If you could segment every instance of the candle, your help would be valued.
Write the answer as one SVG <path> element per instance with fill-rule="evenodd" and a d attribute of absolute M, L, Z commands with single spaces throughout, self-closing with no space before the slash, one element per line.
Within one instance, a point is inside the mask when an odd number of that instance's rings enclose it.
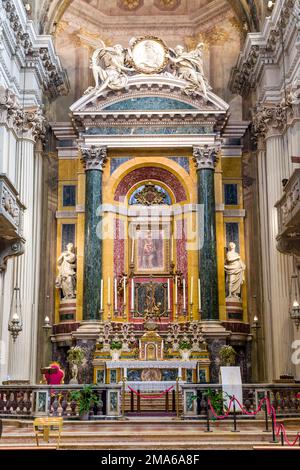
<path fill-rule="evenodd" d="M 103 308 L 103 279 L 101 279 L 101 290 L 100 294 L 101 292 L 100 299 L 100 309 L 102 312 Z"/>
<path fill-rule="evenodd" d="M 107 299 L 108 297 L 107 304 L 110 305 L 111 305 L 110 301 L 111 293 L 111 288 L 110 277 L 108 277 L 108 281 L 107 294 Z"/>
<path fill-rule="evenodd" d="M 117 310 L 118 306 L 117 290 L 117 278 L 115 278 L 114 282 L 114 286 L 115 302 L 115 310 Z"/>
<path fill-rule="evenodd" d="M 191 295 L 190 299 L 190 303 L 193 304 L 193 275 L 191 278 L 190 292 L 191 292 L 190 296 Z"/>
<path fill-rule="evenodd" d="M 173 234 L 171 237 L 171 263 L 173 263 L 174 255 L 174 243 Z"/>
<path fill-rule="evenodd" d="M 170 287 L 170 279 L 168 279 L 168 292 L 167 296 L 168 306 L 168 311 L 172 310 L 171 309 L 171 305 L 170 301 L 171 303 L 170 294 L 171 296 Z"/>
<path fill-rule="evenodd" d="M 132 265 L 134 262 L 134 241 L 135 241 L 133 237 L 132 240 L 132 247 L 131 260 Z"/>
<path fill-rule="evenodd" d="M 201 310 L 201 286 L 200 279 L 198 279 L 198 294 L 199 300 L 198 298 L 199 306 L 199 310 Z"/>
<path fill-rule="evenodd" d="M 124 300 L 123 302 L 125 307 L 126 305 L 126 276 L 124 276 L 123 281 L 123 286 L 124 296 Z"/>
<path fill-rule="evenodd" d="M 186 280 L 184 277 L 183 282 L 183 309 L 186 310 Z"/>
<path fill-rule="evenodd" d="M 178 302 L 178 278 L 179 277 L 175 276 L 175 304 L 179 303 Z"/>
<path fill-rule="evenodd" d="M 132 278 L 131 291 L 131 309 L 134 310 L 134 281 Z"/>

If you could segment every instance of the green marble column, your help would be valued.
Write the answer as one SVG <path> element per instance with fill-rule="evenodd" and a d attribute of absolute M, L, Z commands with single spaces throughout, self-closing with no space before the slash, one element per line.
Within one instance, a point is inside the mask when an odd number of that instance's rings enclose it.
<path fill-rule="evenodd" d="M 217 256 L 216 233 L 215 204 L 214 172 L 216 160 L 216 152 L 214 148 L 209 148 L 206 146 L 202 148 L 198 147 L 194 147 L 194 160 L 196 164 L 197 172 L 198 196 L 198 204 L 203 205 L 203 226 L 198 227 L 202 232 L 202 245 L 199 251 L 199 273 L 201 289 L 201 317 L 202 321 L 212 320 L 214 321 L 219 320 L 218 289 Z"/>
<path fill-rule="evenodd" d="M 83 308 L 83 319 L 86 321 L 100 320 L 100 290 L 102 275 L 102 240 L 98 235 L 97 227 L 101 220 L 101 212 L 99 216 L 99 209 L 102 203 L 102 177 L 103 167 L 107 156 L 106 148 L 102 147 L 97 148 L 93 146 L 91 148 L 81 148 L 82 157 L 82 161 L 85 167 L 86 175 L 85 219 L 84 268 Z"/>

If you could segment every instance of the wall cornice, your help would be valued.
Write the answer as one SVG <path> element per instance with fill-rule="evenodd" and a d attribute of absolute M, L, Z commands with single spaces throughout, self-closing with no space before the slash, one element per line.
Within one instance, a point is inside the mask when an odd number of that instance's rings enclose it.
<path fill-rule="evenodd" d="M 232 71 L 229 87 L 230 86 L 232 92 L 242 95 L 247 95 L 251 89 L 257 88 L 264 68 L 267 66 L 272 66 L 283 67 L 280 60 L 282 53 L 281 34 L 283 34 L 284 43 L 286 46 L 291 43 L 293 36 L 300 34 L 298 20 L 300 12 L 299 0 L 282 0 L 276 3 L 271 16 L 266 18 L 262 32 L 248 34 L 243 51 L 240 53 L 236 67 Z M 300 60 L 300 50 L 298 50 L 293 62 L 293 70 L 289 67 L 288 71 L 288 75 L 291 81 L 293 80 L 293 71 L 295 66 Z M 283 82 L 278 84 L 278 93 L 280 94 Z"/>
<path fill-rule="evenodd" d="M 55 52 L 51 36 L 42 36 L 36 34 L 32 21 L 28 21 L 22 2 L 15 0 L 0 0 L 0 9 L 1 29 L 0 34 L 2 42 L 2 47 L 0 47 L 0 57 L 2 53 L 1 49 L 5 49 L 14 55 L 17 64 L 19 68 L 30 68 L 34 69 L 37 79 L 41 88 L 52 98 L 64 94 L 68 92 L 69 86 L 66 74 L 62 67 L 59 59 Z"/>

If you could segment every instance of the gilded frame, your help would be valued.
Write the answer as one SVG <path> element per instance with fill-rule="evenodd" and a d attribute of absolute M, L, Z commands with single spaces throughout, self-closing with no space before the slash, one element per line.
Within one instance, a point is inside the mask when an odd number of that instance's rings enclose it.
<path fill-rule="evenodd" d="M 162 72 L 166 67 L 168 63 L 168 59 L 167 55 L 168 53 L 168 49 L 165 43 L 159 38 L 155 36 L 143 36 L 145 37 L 140 37 L 135 40 L 132 45 L 130 53 L 131 55 L 131 64 L 137 72 L 144 74 L 153 74 Z M 157 50 L 157 45 L 163 52 L 163 61 L 159 65 L 151 67 L 141 66 L 137 61 L 135 57 L 135 53 L 143 42 L 153 43 Z"/>
<path fill-rule="evenodd" d="M 134 273 L 137 275 L 146 275 L 152 276 L 165 274 L 166 275 L 170 273 L 170 239 L 168 235 L 170 231 L 169 223 L 161 223 L 156 226 L 158 227 L 149 228 L 147 224 L 140 224 L 140 223 L 135 226 L 135 234 L 133 255 L 134 263 Z M 147 236 L 147 232 L 155 232 L 158 237 L 153 239 L 154 243 L 154 247 L 152 248 L 155 258 L 159 264 L 153 263 L 153 266 L 148 267 L 141 263 L 141 249 L 145 247 L 145 241 Z M 157 245 L 155 248 L 155 244 L 158 245 L 159 252 L 157 254 Z M 163 258 L 162 263 L 160 260 L 161 254 Z M 161 241 L 163 247 L 159 247 Z M 145 236 L 141 237 L 142 232 Z"/>

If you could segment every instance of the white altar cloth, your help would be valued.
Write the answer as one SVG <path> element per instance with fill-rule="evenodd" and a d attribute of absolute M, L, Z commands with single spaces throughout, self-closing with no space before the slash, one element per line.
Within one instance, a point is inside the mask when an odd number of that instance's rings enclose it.
<path fill-rule="evenodd" d="M 131 387 L 131 388 L 136 391 L 159 392 L 163 392 L 167 390 L 171 387 L 175 387 L 176 385 L 176 381 L 126 381 L 127 390 L 131 390 L 127 387 Z M 183 384 L 185 382 L 179 381 L 179 385 Z M 121 381 L 120 384 L 122 383 Z"/>
<path fill-rule="evenodd" d="M 171 360 L 150 361 L 122 360 L 117 361 L 107 361 L 105 366 L 109 369 L 121 368 L 132 369 L 145 369 L 149 368 L 160 369 L 177 369 L 181 368 L 188 369 L 196 369 L 198 361 L 194 360 L 189 361 Z"/>

